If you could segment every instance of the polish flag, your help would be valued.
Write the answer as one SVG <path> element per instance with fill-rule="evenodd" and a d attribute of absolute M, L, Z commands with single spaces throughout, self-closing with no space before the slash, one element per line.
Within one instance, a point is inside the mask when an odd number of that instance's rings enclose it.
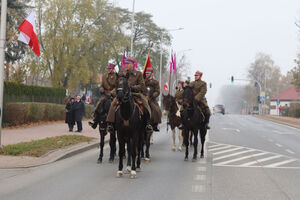
<path fill-rule="evenodd" d="M 37 56 L 40 56 L 40 51 L 38 39 L 36 32 L 35 23 L 35 13 L 33 12 L 31 12 L 18 28 L 20 30 L 20 34 L 18 38 L 18 40 L 23 42 L 29 45 L 33 50 Z"/>

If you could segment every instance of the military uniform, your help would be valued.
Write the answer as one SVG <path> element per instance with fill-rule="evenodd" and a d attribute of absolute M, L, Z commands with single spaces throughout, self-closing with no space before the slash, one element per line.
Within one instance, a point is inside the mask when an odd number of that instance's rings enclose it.
<path fill-rule="evenodd" d="M 127 71 L 129 74 L 128 82 L 131 88 L 132 93 L 134 97 L 138 98 L 138 100 L 140 100 L 143 106 L 146 110 L 148 113 L 150 117 L 151 115 L 151 113 L 150 106 L 149 106 L 147 98 L 145 97 L 143 93 L 145 93 L 145 85 L 142 74 L 141 72 L 137 71 L 135 69 L 131 72 Z M 115 112 L 117 107 L 118 101 L 115 97 L 111 105 L 107 118 L 107 122 L 114 123 L 115 121 Z"/>
<path fill-rule="evenodd" d="M 193 89 L 193 93 L 195 97 L 195 99 L 199 104 L 200 108 L 202 109 L 205 115 L 211 115 L 210 110 L 207 103 L 205 96 L 205 95 L 207 91 L 207 86 L 206 82 L 199 79 L 190 83 L 190 85 Z"/>
<path fill-rule="evenodd" d="M 154 124 L 158 124 L 161 123 L 161 118 L 162 114 L 161 110 L 157 101 L 157 98 L 160 94 L 160 89 L 159 82 L 151 77 L 152 78 L 147 78 L 145 79 L 146 91 L 147 96 L 149 100 L 150 107 L 152 108 L 151 122 Z"/>

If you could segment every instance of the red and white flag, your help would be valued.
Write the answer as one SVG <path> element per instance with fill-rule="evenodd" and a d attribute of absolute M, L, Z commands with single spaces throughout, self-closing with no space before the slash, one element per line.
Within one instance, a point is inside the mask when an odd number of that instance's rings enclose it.
<path fill-rule="evenodd" d="M 168 83 L 166 82 L 163 88 L 163 91 L 168 90 L 169 90 Z"/>
<path fill-rule="evenodd" d="M 37 56 L 40 56 L 40 51 L 38 39 L 36 32 L 35 23 L 35 13 L 33 12 L 31 12 L 18 28 L 20 30 L 20 34 L 18 38 L 18 40 L 23 42 L 29 45 L 33 50 Z"/>

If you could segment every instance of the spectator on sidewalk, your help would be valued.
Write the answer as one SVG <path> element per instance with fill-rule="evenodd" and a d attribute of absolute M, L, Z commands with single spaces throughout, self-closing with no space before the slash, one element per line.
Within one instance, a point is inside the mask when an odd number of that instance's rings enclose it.
<path fill-rule="evenodd" d="M 74 113 L 72 109 L 73 105 L 75 101 L 76 100 L 72 97 L 73 98 L 69 98 L 69 100 L 66 105 L 66 114 L 65 123 L 67 123 L 69 128 L 69 131 L 72 132 L 73 130 L 74 124 L 75 126 Z"/>
<path fill-rule="evenodd" d="M 85 113 L 85 106 L 83 102 L 81 101 L 81 97 L 78 95 L 76 98 L 76 100 L 73 105 L 72 110 L 74 113 L 74 119 L 77 125 L 77 131 L 75 132 L 82 132 L 82 118 Z"/>

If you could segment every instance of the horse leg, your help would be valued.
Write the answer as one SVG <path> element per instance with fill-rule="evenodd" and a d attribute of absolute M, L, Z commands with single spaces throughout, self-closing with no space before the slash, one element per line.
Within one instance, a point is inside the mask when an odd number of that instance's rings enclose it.
<path fill-rule="evenodd" d="M 127 166 L 125 172 L 126 174 L 130 173 L 131 169 L 131 163 L 132 157 L 131 153 L 132 151 L 130 141 L 128 141 L 127 144 Z"/>
<path fill-rule="evenodd" d="M 103 153 L 104 144 L 105 136 L 106 135 L 101 132 L 100 133 L 100 152 L 99 157 L 97 161 L 97 163 L 102 163 Z"/>
<path fill-rule="evenodd" d="M 144 152 L 145 154 L 144 150 L 145 142 L 145 137 L 144 139 L 145 136 L 144 137 L 142 138 L 141 145 L 141 159 L 144 160 L 145 159 L 145 155 Z M 146 131 L 142 131 L 145 133 L 143 134 L 146 135 Z"/>
<path fill-rule="evenodd" d="M 115 155 L 116 151 L 116 138 L 115 133 L 110 133 L 110 142 L 109 140 L 110 148 L 110 156 L 109 161 L 111 164 L 114 160 Z"/>
<path fill-rule="evenodd" d="M 178 147 L 178 151 L 181 152 L 182 150 L 183 138 L 182 134 L 182 130 L 179 130 L 178 137 L 179 142 Z"/>
<path fill-rule="evenodd" d="M 204 151 L 205 139 L 207 131 L 206 129 L 202 129 L 200 130 L 201 144 L 201 153 L 200 157 L 203 158 L 204 156 Z"/>
<path fill-rule="evenodd" d="M 137 151 L 137 162 L 136 171 L 141 171 L 141 166 L 140 168 L 141 162 L 141 158 L 140 154 L 141 156 L 141 151 L 142 143 L 141 138 L 140 137 L 138 141 L 137 145 L 138 143 L 137 149 L 138 153 Z"/>
<path fill-rule="evenodd" d="M 189 134 L 190 144 L 192 147 L 193 143 L 193 133 L 191 132 Z"/>
<path fill-rule="evenodd" d="M 176 134 L 175 128 L 173 129 L 172 130 L 172 139 L 173 143 L 172 147 L 172 151 L 175 151 L 176 149 L 176 138 L 175 134 Z"/>
<path fill-rule="evenodd" d="M 150 146 L 150 141 L 152 133 L 147 133 L 146 140 L 146 158 L 145 159 L 146 161 L 150 161 L 150 152 L 149 154 Z"/>
<path fill-rule="evenodd" d="M 117 174 L 117 177 L 121 177 L 123 174 L 123 157 L 125 153 L 125 142 L 123 138 L 119 138 L 119 137 L 118 135 L 119 147 L 119 166 Z"/>
<path fill-rule="evenodd" d="M 184 137 L 184 142 L 186 149 L 185 155 L 185 159 L 183 160 L 187 161 L 188 159 L 189 150 L 188 152 L 189 144 L 189 131 L 185 129 L 184 131 L 183 129 Z"/>
<path fill-rule="evenodd" d="M 136 177 L 136 152 L 137 147 L 135 139 L 131 139 L 130 144 L 131 148 L 130 146 L 131 152 L 132 162 L 130 174 L 130 178 L 133 179 Z"/>
<path fill-rule="evenodd" d="M 192 132 L 194 136 L 194 150 L 193 161 L 196 161 L 197 159 L 197 153 L 198 139 L 198 130 L 195 130 Z"/>

